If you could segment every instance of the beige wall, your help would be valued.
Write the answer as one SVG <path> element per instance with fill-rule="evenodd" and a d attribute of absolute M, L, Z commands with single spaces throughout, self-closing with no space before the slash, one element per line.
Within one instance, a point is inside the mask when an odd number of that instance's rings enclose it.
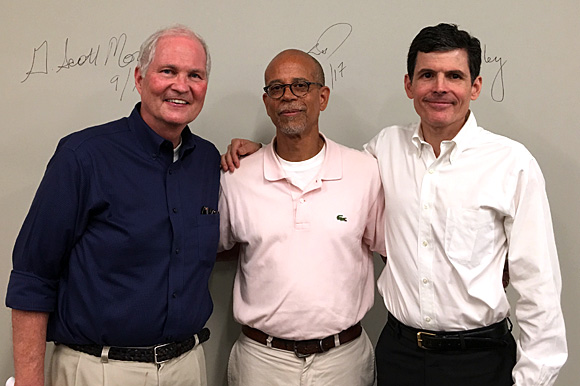
<path fill-rule="evenodd" d="M 579 266 L 580 188 L 580 136 L 578 63 L 580 58 L 580 2 L 574 0 L 545 2 L 492 0 L 476 2 L 446 0 L 439 2 L 378 0 L 361 2 L 349 1 L 175 1 L 171 3 L 148 1 L 125 2 L 113 1 L 90 2 L 33 0 L 29 1 L 3 1 L 0 28 L 0 67 L 5 73 L 0 79 L 0 122 L 3 140 L 0 144 L 0 213 L 0 284 L 3 299 L 11 265 L 11 249 L 47 162 L 59 138 L 70 132 L 127 115 L 139 97 L 132 85 L 133 57 L 107 56 L 110 39 L 126 37 L 123 56 L 138 50 L 141 41 L 158 27 L 178 22 L 190 25 L 206 38 L 215 61 L 205 107 L 192 130 L 213 141 L 222 152 L 233 135 L 269 141 L 274 132 L 262 106 L 263 69 L 274 54 L 288 47 L 328 49 L 320 58 L 332 90 L 329 108 L 322 114 L 322 131 L 334 140 L 358 148 L 385 125 L 415 121 L 417 117 L 403 91 L 406 51 L 411 40 L 421 27 L 444 21 L 457 23 L 481 39 L 490 63 L 483 63 L 484 91 L 473 107 L 480 125 L 523 142 L 538 159 L 546 178 L 563 274 L 563 306 L 568 327 L 570 357 L 557 385 L 574 385 L 580 358 L 580 301 Z M 210 385 L 224 385 L 228 351 L 240 330 L 231 318 L 231 292 L 235 263 L 218 263 L 210 284 L 217 307 L 211 319 L 212 338 L 207 344 Z M 9 309 L 0 309 L 0 382 L 12 374 Z M 386 317 L 380 297 L 364 322 L 374 341 Z M 65 67 L 65 44 L 68 38 L 67 59 L 85 64 Z"/>

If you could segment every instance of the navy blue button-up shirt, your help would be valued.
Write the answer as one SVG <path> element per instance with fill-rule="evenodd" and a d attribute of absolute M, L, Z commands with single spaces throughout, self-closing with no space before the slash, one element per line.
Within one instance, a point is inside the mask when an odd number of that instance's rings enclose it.
<path fill-rule="evenodd" d="M 129 117 L 74 133 L 61 140 L 49 164 L 15 244 L 12 269 L 5 305 L 20 310 L 50 312 L 47 339 L 65 343 L 123 346 L 145 346 L 186 339 L 201 330 L 212 312 L 212 304 L 207 281 L 215 261 L 219 231 L 219 216 L 217 210 L 219 187 L 219 153 L 211 143 L 191 133 L 188 127 L 183 130 L 179 159 L 173 163 L 173 146 L 148 127 L 141 117 L 138 104 Z"/>

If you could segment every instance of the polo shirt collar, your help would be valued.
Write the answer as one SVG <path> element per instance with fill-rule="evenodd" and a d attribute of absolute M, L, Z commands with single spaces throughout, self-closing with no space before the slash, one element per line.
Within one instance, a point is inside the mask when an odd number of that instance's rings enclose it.
<path fill-rule="evenodd" d="M 319 175 L 320 179 L 325 180 L 337 180 L 342 178 L 342 154 L 339 145 L 333 141 L 328 139 L 321 133 L 318 134 L 325 140 L 326 150 L 325 156 Z M 276 155 L 274 148 L 276 137 L 274 137 L 270 143 L 264 148 L 264 176 L 267 181 L 275 181 L 285 179 L 286 175 Z"/>

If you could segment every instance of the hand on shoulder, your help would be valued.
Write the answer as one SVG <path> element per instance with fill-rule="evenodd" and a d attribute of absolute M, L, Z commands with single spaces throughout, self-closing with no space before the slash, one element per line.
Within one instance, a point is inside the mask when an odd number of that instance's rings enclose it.
<path fill-rule="evenodd" d="M 221 166 L 223 171 L 227 171 L 234 172 L 235 169 L 240 167 L 240 159 L 245 156 L 251 155 L 257 151 L 262 147 L 261 143 L 254 142 L 246 139 L 234 138 L 228 146 L 226 152 L 221 157 Z"/>

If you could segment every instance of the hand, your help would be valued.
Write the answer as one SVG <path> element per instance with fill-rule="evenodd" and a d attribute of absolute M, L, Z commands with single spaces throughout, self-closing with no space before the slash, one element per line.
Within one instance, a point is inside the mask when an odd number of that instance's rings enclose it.
<path fill-rule="evenodd" d="M 226 153 L 221 156 L 221 166 L 224 171 L 228 171 L 232 172 L 240 166 L 240 158 L 254 153 L 263 146 L 259 143 L 258 143 L 245 139 L 236 138 L 232 140 L 230 145 L 228 145 Z"/>

